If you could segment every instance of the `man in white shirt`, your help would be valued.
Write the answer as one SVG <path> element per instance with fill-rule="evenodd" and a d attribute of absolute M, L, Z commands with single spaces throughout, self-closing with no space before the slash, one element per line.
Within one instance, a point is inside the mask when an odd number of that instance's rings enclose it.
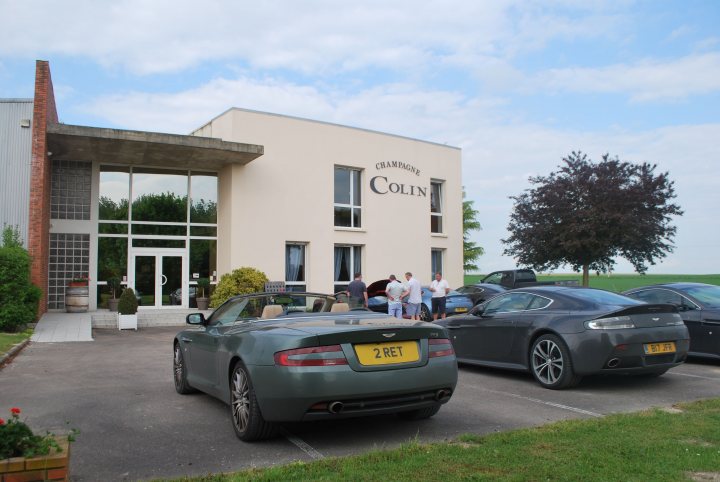
<path fill-rule="evenodd" d="M 397 318 L 402 319 L 402 298 L 408 294 L 408 293 L 404 286 L 398 281 L 394 275 L 389 276 L 390 281 L 386 287 L 386 293 L 388 301 L 388 314 Z"/>
<path fill-rule="evenodd" d="M 409 294 L 406 307 L 406 314 L 410 316 L 414 320 L 420 320 L 420 312 L 422 300 L 422 290 L 420 282 L 412 276 L 412 272 L 406 272 L 405 277 L 407 281 L 406 288 Z"/>
<path fill-rule="evenodd" d="M 435 280 L 433 280 L 429 288 L 432 293 L 431 301 L 432 305 L 433 319 L 437 320 L 439 313 L 442 319 L 446 318 L 446 295 L 450 290 L 448 282 L 442 278 L 442 273 L 438 272 L 435 275 Z"/>

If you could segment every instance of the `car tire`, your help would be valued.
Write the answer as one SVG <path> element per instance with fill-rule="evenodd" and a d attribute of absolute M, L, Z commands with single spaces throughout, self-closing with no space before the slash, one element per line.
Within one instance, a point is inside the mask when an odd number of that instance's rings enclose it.
<path fill-rule="evenodd" d="M 541 336 L 535 340 L 530 351 L 530 365 L 531 371 L 535 379 L 542 387 L 550 389 L 562 389 L 571 387 L 577 385 L 582 377 L 575 374 L 568 348 L 561 338 L 552 334 L 547 334 Z"/>
<path fill-rule="evenodd" d="M 179 343 L 176 343 L 174 348 L 173 367 L 175 388 L 178 394 L 189 394 L 197 391 L 192 387 L 191 387 L 187 380 L 187 369 L 181 347 Z"/>
<path fill-rule="evenodd" d="M 420 315 L 420 320 L 423 321 L 428 322 L 432 322 L 433 320 L 432 314 L 425 304 L 421 302 Z"/>
<path fill-rule="evenodd" d="M 247 370 L 243 363 L 238 361 L 233 370 L 230 380 L 231 406 L 231 420 L 236 436 L 243 441 L 255 441 L 273 437 L 277 432 L 277 426 L 264 420 L 256 396 L 253 385 Z"/>
<path fill-rule="evenodd" d="M 397 416 L 402 419 L 412 421 L 417 420 L 421 420 L 429 418 L 437 414 L 442 405 L 438 404 L 433 406 L 425 408 L 402 412 L 397 413 Z"/>

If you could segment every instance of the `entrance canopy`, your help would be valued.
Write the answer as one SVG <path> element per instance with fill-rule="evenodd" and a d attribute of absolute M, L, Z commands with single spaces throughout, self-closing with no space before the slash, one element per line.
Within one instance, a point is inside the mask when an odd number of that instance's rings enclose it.
<path fill-rule="evenodd" d="M 227 164 L 246 164 L 263 155 L 265 147 L 258 145 L 223 141 L 219 139 L 205 137 L 91 127 L 63 124 L 49 124 L 47 130 L 48 149 L 54 159 L 90 160 L 131 165 L 150 165 L 160 167 L 183 168 L 201 168 L 205 170 L 219 170 Z"/>

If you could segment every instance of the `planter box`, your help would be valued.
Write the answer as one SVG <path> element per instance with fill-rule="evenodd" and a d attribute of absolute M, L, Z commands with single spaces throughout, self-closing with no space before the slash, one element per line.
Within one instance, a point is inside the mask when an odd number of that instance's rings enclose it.
<path fill-rule="evenodd" d="M 118 314 L 118 330 L 128 329 L 132 329 L 137 330 L 137 314 L 127 315 Z"/>
<path fill-rule="evenodd" d="M 8 459 L 0 460 L 0 481 L 4 482 L 17 480 L 30 482 L 37 481 L 65 481 L 69 480 L 69 471 L 70 445 L 67 438 L 58 437 L 57 441 L 61 448 L 61 452 L 52 452 L 45 456 L 29 458 L 18 457 Z"/>

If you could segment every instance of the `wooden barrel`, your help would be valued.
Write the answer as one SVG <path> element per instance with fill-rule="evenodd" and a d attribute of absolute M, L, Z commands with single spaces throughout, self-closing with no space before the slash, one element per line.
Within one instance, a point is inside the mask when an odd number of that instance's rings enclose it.
<path fill-rule="evenodd" d="M 89 286 L 68 286 L 65 290 L 65 303 L 66 311 L 70 313 L 74 313 L 87 312 L 89 304 Z"/>

